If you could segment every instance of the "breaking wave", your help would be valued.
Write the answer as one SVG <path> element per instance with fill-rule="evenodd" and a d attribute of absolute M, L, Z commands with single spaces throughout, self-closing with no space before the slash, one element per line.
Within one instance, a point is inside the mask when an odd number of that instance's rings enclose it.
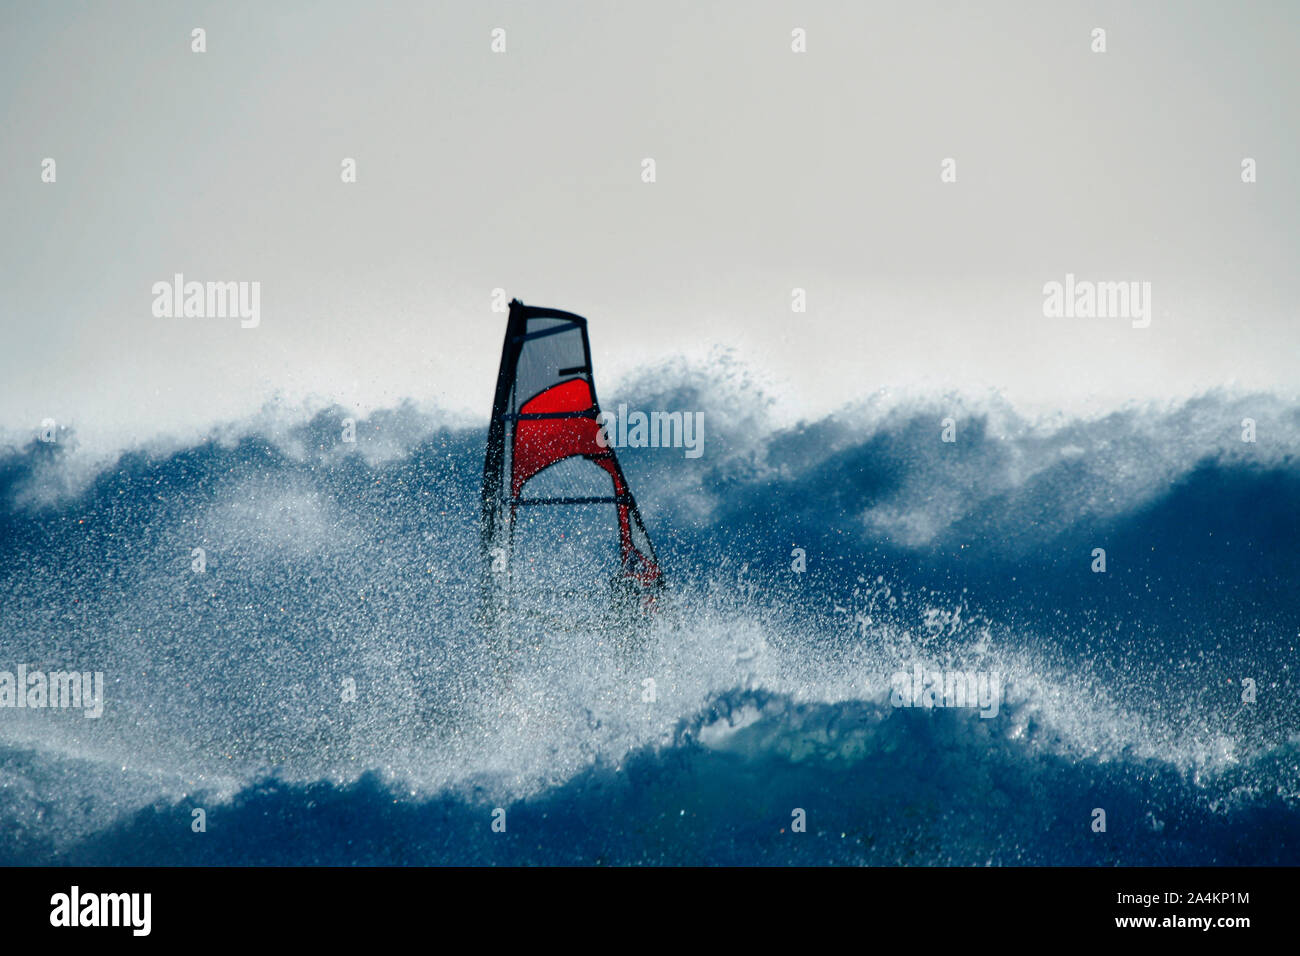
<path fill-rule="evenodd" d="M 0 707 L 0 863 L 668 863 L 1107 864 L 1300 862 L 1300 686 L 1294 665 L 1300 632 L 1300 407 L 1274 396 L 1214 394 L 1167 408 L 1134 408 L 1089 420 L 1029 421 L 997 402 L 868 403 L 788 428 L 771 424 L 772 401 L 728 365 L 639 378 L 620 399 L 635 407 L 704 412 L 704 455 L 688 460 L 679 449 L 623 449 L 620 455 L 674 589 L 668 613 L 639 632 L 574 624 L 562 606 L 515 626 L 506 660 L 478 626 L 478 496 L 485 431 L 408 404 L 356 422 L 356 443 L 342 443 L 344 410 L 270 414 L 191 444 L 152 442 L 97 461 L 79 455 L 73 434 L 0 452 L 0 667 L 103 672 L 104 715 Z M 896 707 L 896 674 L 917 668 L 998 676 L 998 709 Z M 506 833 L 493 832 L 493 809 L 505 809 Z M 807 832 L 791 832 L 796 809 L 805 812 Z M 1243 419 L 1254 422 L 1256 442 L 1242 441 Z M 940 440 L 949 418 L 957 441 Z"/>

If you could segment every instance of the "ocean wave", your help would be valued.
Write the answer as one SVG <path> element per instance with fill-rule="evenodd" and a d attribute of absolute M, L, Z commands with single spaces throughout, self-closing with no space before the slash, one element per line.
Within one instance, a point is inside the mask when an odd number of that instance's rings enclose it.
<path fill-rule="evenodd" d="M 794 862 L 935 863 L 1294 862 L 1299 858 L 1295 581 L 1300 570 L 1300 409 L 1275 397 L 1211 395 L 1167 409 L 1137 408 L 1086 421 L 1032 422 L 995 403 L 864 404 L 814 422 L 773 426 L 770 401 L 740 374 L 703 379 L 699 369 L 635 382 L 627 400 L 636 407 L 704 412 L 705 454 L 690 460 L 677 449 L 625 449 L 621 457 L 673 584 L 672 611 L 640 637 L 550 621 L 519 628 L 508 669 L 475 623 L 483 431 L 407 405 L 355 422 L 356 444 L 341 442 L 346 412 L 330 407 L 297 421 L 273 414 L 192 443 L 154 442 L 104 459 L 80 458 L 70 435 L 0 453 L 0 593 L 3 603 L 3 671 L 20 665 L 102 671 L 108 688 L 103 718 L 39 710 L 0 709 L 0 823 L 15 834 L 6 862 Z M 891 680 L 915 667 L 998 674 L 999 713 L 892 706 Z M 209 809 L 210 832 L 188 836 L 195 800 Z M 484 813 L 500 805 L 512 821 L 506 835 L 493 834 Z M 789 833 L 792 809 L 808 811 L 808 833 Z M 1105 835 L 1088 827 L 1096 806 L 1113 822 Z M 1245 418 L 1255 421 L 1256 442 L 1240 440 Z M 953 419 L 957 441 L 942 442 L 943 419 Z M 1106 573 L 1094 573 L 1095 548 L 1106 549 Z"/>

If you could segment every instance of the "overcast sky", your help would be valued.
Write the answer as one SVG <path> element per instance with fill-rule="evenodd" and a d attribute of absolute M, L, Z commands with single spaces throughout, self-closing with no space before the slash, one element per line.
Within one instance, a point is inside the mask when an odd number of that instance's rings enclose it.
<path fill-rule="evenodd" d="M 0 427 L 9 435 L 51 416 L 83 432 L 141 438 L 249 414 L 269 398 L 334 400 L 363 410 L 412 398 L 487 419 L 505 319 L 491 310 L 491 290 L 588 316 L 601 394 L 608 404 L 637 366 L 730 346 L 773 385 L 782 416 L 814 415 L 875 391 L 999 393 L 1030 411 L 1091 412 L 1133 399 L 1176 398 L 1223 385 L 1295 393 L 1300 377 L 1298 142 L 1300 6 L 1294 3 L 653 3 L 6 3 L 0 12 Z M 261 282 L 261 326 L 243 330 L 237 320 L 155 318 L 151 286 L 179 271 L 189 279 Z M 1153 321 L 1044 318 L 1042 285 L 1070 272 L 1082 279 L 1150 281 Z M 358 183 L 340 182 L 342 158 L 357 159 Z M 1242 158 L 1257 159 L 1258 183 L 1241 183 Z M 793 287 L 807 289 L 808 312 L 791 313 Z M 192 28 L 206 29 L 207 53 L 190 52 Z M 939 181 L 944 158 L 957 160 L 957 183 Z M 807 53 L 791 52 L 793 28 L 807 30 Z M 57 183 L 41 182 L 43 158 L 57 160 Z M 1106 53 L 1091 52 L 1093 28 L 1106 29 Z M 506 53 L 490 50 L 495 27 L 506 29 Z M 645 157 L 656 160 L 657 182 L 641 182 Z"/>

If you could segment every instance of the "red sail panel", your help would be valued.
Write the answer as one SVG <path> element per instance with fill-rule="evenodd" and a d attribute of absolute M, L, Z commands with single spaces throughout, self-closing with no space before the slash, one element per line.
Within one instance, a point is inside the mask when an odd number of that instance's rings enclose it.
<path fill-rule="evenodd" d="M 520 418 L 516 423 L 512 461 L 511 496 L 517 498 L 526 482 L 543 469 L 565 458 L 577 455 L 591 457 L 606 454 L 597 441 L 600 426 L 595 419 L 590 386 L 584 379 L 573 379 L 547 389 L 520 407 Z M 521 417 L 527 415 L 590 412 L 593 417 L 528 418 Z"/>
<path fill-rule="evenodd" d="M 516 565 L 511 558 L 520 508 L 580 506 L 616 507 L 620 574 L 610 583 L 638 596 L 644 607 L 653 606 L 666 584 L 649 538 L 614 449 L 600 446 L 599 404 L 593 382 L 586 319 L 568 312 L 527 306 L 517 300 L 511 302 L 488 435 L 481 499 L 482 592 L 485 620 L 492 620 L 509 601 L 508 594 Z M 593 483 L 567 466 L 551 468 L 572 459 L 582 459 L 600 467 Z M 527 494 L 525 489 L 534 478 L 551 493 Z M 599 475 L 609 475 L 608 487 Z"/>
<path fill-rule="evenodd" d="M 627 489 L 613 454 L 597 441 L 600 431 L 589 383 L 582 379 L 573 379 L 547 389 L 521 406 L 514 434 L 511 483 L 511 497 L 518 499 L 527 481 L 549 466 L 570 457 L 581 456 L 600 466 L 610 475 L 614 494 L 619 500 L 617 506 L 621 558 L 625 571 L 644 586 L 653 586 L 662 574 L 655 560 L 634 545 L 631 507 L 624 499 Z M 569 417 L 524 417 L 533 415 Z"/>

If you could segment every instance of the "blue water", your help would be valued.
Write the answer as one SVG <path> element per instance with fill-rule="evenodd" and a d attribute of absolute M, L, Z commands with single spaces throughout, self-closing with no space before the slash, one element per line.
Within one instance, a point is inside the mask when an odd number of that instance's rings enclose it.
<path fill-rule="evenodd" d="M 509 624 L 507 663 L 477 624 L 477 499 L 485 431 L 406 405 L 358 422 L 356 444 L 341 443 L 343 411 L 263 417 L 183 445 L 157 435 L 108 458 L 83 455 L 72 432 L 0 453 L 0 668 L 102 670 L 107 694 L 101 719 L 66 711 L 0 708 L 0 864 L 44 863 L 1229 864 L 1300 863 L 1300 457 L 1300 407 L 1269 396 L 1215 396 L 1082 421 L 1027 422 L 997 403 L 864 404 L 796 427 L 773 427 L 762 398 L 741 381 L 704 388 L 700 377 L 615 397 L 638 408 L 705 411 L 705 454 L 688 460 L 679 449 L 626 449 L 621 456 L 674 589 L 670 607 L 650 628 L 635 631 L 580 623 L 563 608 Z M 891 675 L 917 665 L 998 675 L 998 711 L 892 706 Z M 957 442 L 940 442 L 941 419 L 956 418 Z M 1258 441 L 1240 441 L 1244 417 L 1256 419 Z M 205 549 L 206 572 L 191 570 L 194 547 Z M 1094 548 L 1105 548 L 1106 572 L 1093 573 Z M 196 807 L 206 813 L 206 832 L 192 831 Z"/>

